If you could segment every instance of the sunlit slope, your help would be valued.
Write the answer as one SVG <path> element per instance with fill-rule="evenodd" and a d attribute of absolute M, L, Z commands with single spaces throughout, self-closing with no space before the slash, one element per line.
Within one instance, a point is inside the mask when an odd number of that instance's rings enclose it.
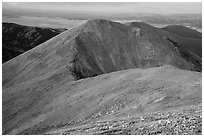
<path fill-rule="evenodd" d="M 56 75 L 56 77 L 48 77 L 30 81 L 3 90 L 3 134 L 41 134 L 46 132 L 53 131 L 63 128 L 68 128 L 87 123 L 100 120 L 106 120 L 116 118 L 124 118 L 128 116 L 135 116 L 157 111 L 167 111 L 182 109 L 189 106 L 200 104 L 202 100 L 201 79 L 201 73 L 178 69 L 172 66 L 165 66 L 161 67 L 146 69 L 131 69 L 105 74 L 91 78 L 75 81 L 71 81 L 66 77 L 70 75 L 66 73 Z"/>

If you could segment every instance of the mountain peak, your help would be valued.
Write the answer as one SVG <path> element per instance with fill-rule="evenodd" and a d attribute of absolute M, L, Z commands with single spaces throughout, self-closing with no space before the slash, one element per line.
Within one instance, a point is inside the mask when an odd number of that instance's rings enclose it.
<path fill-rule="evenodd" d="M 154 28 L 144 23 L 132 23 L 138 25 L 142 25 L 141 31 L 142 35 L 138 35 L 131 27 L 120 23 L 102 19 L 94 19 L 96 20 L 91 20 L 84 24 L 75 28 L 69 30 L 49 40 L 37 47 L 33 49 L 3 65 L 4 78 L 3 79 L 3 85 L 18 83 L 29 80 L 31 77 L 35 78 L 41 75 L 47 75 L 51 72 L 60 69 L 68 67 L 72 76 L 78 79 L 90 77 L 106 73 L 132 68 L 147 68 L 161 66 L 169 64 L 177 66 L 178 68 L 192 70 L 201 70 L 201 64 L 200 60 L 195 59 L 191 61 L 193 57 L 190 52 L 185 51 L 178 46 L 182 45 L 173 39 L 163 39 L 163 30 L 158 30 L 156 33 L 150 29 Z M 144 26 L 147 31 L 142 31 Z M 10 68 L 17 68 L 12 70 Z"/>
<path fill-rule="evenodd" d="M 89 23 L 107 23 L 112 22 L 110 20 L 102 19 L 93 19 L 86 22 Z"/>
<path fill-rule="evenodd" d="M 116 26 L 119 27 L 126 27 L 124 25 L 118 22 L 116 22 L 104 19 L 92 19 L 94 20 L 90 20 L 85 23 L 84 26 L 86 26 L 93 27 L 89 29 L 93 29 L 95 27 L 100 28 L 104 30 L 111 29 L 112 24 L 114 26 L 118 25 Z"/>

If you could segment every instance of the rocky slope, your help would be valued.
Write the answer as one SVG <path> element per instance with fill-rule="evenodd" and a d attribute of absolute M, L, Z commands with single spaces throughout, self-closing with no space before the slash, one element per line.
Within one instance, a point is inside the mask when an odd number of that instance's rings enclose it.
<path fill-rule="evenodd" d="M 156 133 L 160 126 L 162 132 L 172 134 L 167 131 L 162 130 L 165 126 L 160 124 L 165 124 L 168 113 L 173 113 L 169 120 L 169 131 L 173 128 L 176 130 L 174 126 L 183 126 L 183 123 L 178 122 L 182 119 L 176 114 L 181 113 L 189 119 L 189 125 L 201 128 L 201 112 L 196 112 L 193 116 L 184 110 L 191 111 L 193 114 L 196 110 L 200 110 L 199 107 L 202 101 L 202 94 L 201 85 L 202 77 L 201 73 L 178 69 L 172 66 L 165 66 L 161 67 L 146 69 L 131 69 L 105 74 L 91 78 L 75 81 L 70 81 L 67 73 L 55 75 L 48 77 L 42 77 L 37 80 L 35 79 L 13 86 L 3 90 L 3 134 L 88 134 L 121 134 L 128 134 L 130 129 L 131 134 L 145 134 L 145 130 L 152 134 L 159 134 L 160 132 Z M 164 113 L 164 116 L 156 116 L 159 112 Z M 188 132 L 184 131 L 179 131 L 179 134 L 183 134 Z M 196 130 L 192 127 L 190 129 L 195 130 L 190 134 L 195 134 Z M 115 131 L 111 131 L 111 129 L 116 129 Z M 199 122 L 195 123 L 194 119 Z M 175 130 L 174 134 L 178 134 Z M 130 125 L 134 126 L 131 129 Z M 143 129 L 145 125 L 147 128 Z M 155 128 L 155 130 L 150 129 Z"/>
<path fill-rule="evenodd" d="M 27 26 L 20 25 L 12 23 L 4 23 L 3 21 L 2 26 L 2 54 L 3 52 L 2 59 L 2 63 L 3 63 L 35 47 L 53 37 L 66 30 L 67 29 L 59 29 L 43 28 Z"/>
<path fill-rule="evenodd" d="M 159 111 L 155 112 L 145 115 L 141 116 L 128 116 L 125 118 L 121 119 L 117 119 L 98 121 L 94 121 L 94 122 L 75 127 L 53 131 L 45 133 L 45 134 L 58 135 L 85 135 L 91 135 L 89 134 L 98 135 L 202 135 L 202 105 L 200 104 L 198 105 L 193 105 L 188 108 L 182 109 L 184 110 L 170 111 L 163 112 Z"/>
<path fill-rule="evenodd" d="M 144 114 L 148 112 L 161 111 L 172 109 L 179 109 L 191 105 L 197 105 L 201 103 L 201 73 L 187 70 L 192 70 L 201 71 L 201 59 L 198 52 L 190 49 L 181 36 L 159 29 L 143 23 L 132 23 L 126 25 L 106 20 L 92 20 L 82 25 L 64 32 L 32 49 L 3 64 L 2 69 L 3 100 L 2 104 L 3 134 L 40 134 L 47 133 L 63 127 L 68 128 L 88 123 L 94 120 L 111 119 L 116 116 L 120 118 L 130 115 Z M 140 69 L 124 70 L 130 68 L 144 68 Z M 158 67 L 167 65 L 167 64 L 176 66 Z M 112 112 L 114 116 L 109 117 Z M 196 42 L 189 39 L 192 43 Z M 104 73 L 114 72 L 109 74 Z M 105 75 L 97 76 L 101 74 Z M 87 78 L 84 80 L 80 79 Z"/>

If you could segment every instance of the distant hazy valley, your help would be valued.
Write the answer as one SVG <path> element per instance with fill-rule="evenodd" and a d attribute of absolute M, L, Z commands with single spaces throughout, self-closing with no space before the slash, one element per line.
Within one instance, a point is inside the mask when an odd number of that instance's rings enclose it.
<path fill-rule="evenodd" d="M 66 28 L 68 29 L 74 27 L 74 26 L 82 24 L 91 19 L 99 18 L 106 19 L 119 22 L 129 22 L 134 21 L 141 22 L 141 21 L 152 25 L 158 27 L 164 27 L 168 25 L 181 25 L 195 29 L 200 32 L 202 31 L 202 15 L 200 14 L 177 14 L 163 15 L 159 14 L 141 13 L 129 14 L 131 13 L 124 13 L 124 14 L 104 15 L 86 15 L 68 15 L 58 15 L 58 18 L 54 17 L 40 17 L 33 15 L 33 17 L 24 16 L 20 18 L 17 18 L 10 15 L 4 15 L 2 21 L 5 22 L 11 22 L 23 25 L 34 26 L 42 27 L 61 28 Z"/>

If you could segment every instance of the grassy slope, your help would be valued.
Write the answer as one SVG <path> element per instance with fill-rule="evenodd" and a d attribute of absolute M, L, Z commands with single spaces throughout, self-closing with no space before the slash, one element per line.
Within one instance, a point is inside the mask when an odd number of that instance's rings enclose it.
<path fill-rule="evenodd" d="M 171 25 L 167 26 L 163 28 L 161 28 L 169 32 L 177 34 L 183 37 L 189 38 L 202 39 L 202 33 L 199 32 L 195 30 L 185 27 L 181 25 Z"/>
<path fill-rule="evenodd" d="M 17 85 L 3 90 L 3 134 L 39 134 L 60 129 L 68 128 L 96 121 L 102 120 L 127 118 L 128 116 L 132 116 L 136 117 L 150 112 L 161 111 L 178 110 L 193 105 L 197 105 L 201 103 L 201 73 L 188 71 L 177 69 L 172 66 L 161 67 L 148 69 L 132 69 L 100 75 L 93 78 L 88 78 L 83 80 L 73 81 L 69 81 L 66 76 L 69 76 L 69 74 L 53 77 L 42 78 Z"/>

